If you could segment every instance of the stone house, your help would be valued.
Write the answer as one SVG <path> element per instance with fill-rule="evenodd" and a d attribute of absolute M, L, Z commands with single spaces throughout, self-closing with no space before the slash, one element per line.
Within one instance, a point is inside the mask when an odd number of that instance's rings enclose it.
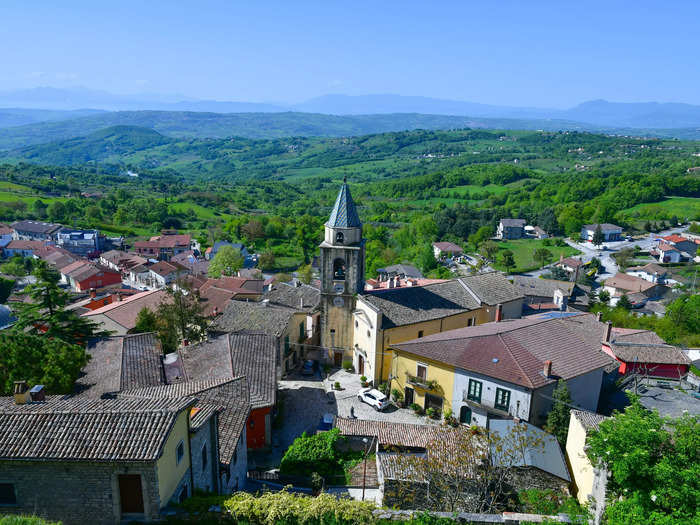
<path fill-rule="evenodd" d="M 188 234 L 163 234 L 165 235 L 153 236 L 147 241 L 138 241 L 134 243 L 134 251 L 138 254 L 144 257 L 167 261 L 170 257 L 189 250 L 191 243 L 191 236 Z"/>
<path fill-rule="evenodd" d="M 14 437 L 0 444 L 0 503 L 5 513 L 38 515 L 53 520 L 60 520 L 66 525 L 89 523 L 116 524 L 129 520 L 152 522 L 160 519 L 162 508 L 170 503 L 181 501 L 192 493 L 192 476 L 200 474 L 193 471 L 191 442 L 194 436 L 216 416 L 216 411 L 209 411 L 200 423 L 194 424 L 190 413 L 197 402 L 195 398 L 109 400 L 59 396 L 41 396 L 41 390 L 32 389 L 31 393 L 21 384 L 16 386 L 14 398 L 0 398 L 0 433 Z"/>
<path fill-rule="evenodd" d="M 523 219 L 507 219 L 500 219 L 497 229 L 496 237 L 503 240 L 521 239 L 521 238 L 525 237 L 525 231 L 524 229 L 527 221 Z"/>

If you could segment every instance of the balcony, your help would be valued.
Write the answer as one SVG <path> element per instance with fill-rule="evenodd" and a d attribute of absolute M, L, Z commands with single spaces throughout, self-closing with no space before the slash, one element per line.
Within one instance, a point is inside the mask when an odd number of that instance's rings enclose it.
<path fill-rule="evenodd" d="M 489 413 L 495 414 L 504 417 L 512 417 L 508 409 L 504 409 L 500 407 L 496 407 L 494 403 L 488 402 L 484 399 L 477 401 L 473 399 L 469 399 L 465 389 L 462 396 L 462 402 L 473 408 L 485 410 Z"/>
<path fill-rule="evenodd" d="M 439 383 L 435 380 L 429 380 L 407 373 L 406 372 L 407 382 L 411 385 L 425 390 L 432 391 L 437 391 L 441 389 Z"/>

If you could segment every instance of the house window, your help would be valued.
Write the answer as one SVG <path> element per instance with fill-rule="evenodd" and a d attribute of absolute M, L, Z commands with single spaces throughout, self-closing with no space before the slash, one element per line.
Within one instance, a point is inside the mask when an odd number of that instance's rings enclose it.
<path fill-rule="evenodd" d="M 473 379 L 469 379 L 468 392 L 467 398 L 478 403 L 481 403 L 482 383 Z"/>
<path fill-rule="evenodd" d="M 184 442 L 181 440 L 178 444 L 176 448 L 176 464 L 179 465 L 182 460 L 184 456 Z"/>
<path fill-rule="evenodd" d="M 427 366 L 425 365 L 417 364 L 417 371 L 416 376 L 421 380 L 425 381 L 427 378 Z"/>
<path fill-rule="evenodd" d="M 0 483 L 0 505 L 13 505 L 17 504 L 14 484 L 10 483 Z"/>
<path fill-rule="evenodd" d="M 290 347 L 290 343 L 289 336 L 287 335 L 284 340 L 284 346 L 285 356 L 289 353 Z"/>
<path fill-rule="evenodd" d="M 474 318 L 469 318 L 468 321 L 467 326 L 469 327 L 474 325 Z"/>
<path fill-rule="evenodd" d="M 303 322 L 299 324 L 299 335 L 300 341 L 303 341 L 305 338 L 305 329 L 304 324 Z"/>
<path fill-rule="evenodd" d="M 424 331 L 420 330 L 419 332 L 418 330 L 418 338 L 422 338 L 424 334 Z"/>
<path fill-rule="evenodd" d="M 208 461 L 208 457 L 206 444 L 205 444 L 202 449 L 201 454 L 202 466 L 202 470 L 206 469 L 207 467 Z"/>
<path fill-rule="evenodd" d="M 511 392 L 508 390 L 496 388 L 495 408 L 506 411 L 510 410 L 509 409 Z"/>
<path fill-rule="evenodd" d="M 343 244 L 344 242 L 344 236 L 343 232 L 337 232 L 336 235 L 336 243 L 339 244 Z"/>

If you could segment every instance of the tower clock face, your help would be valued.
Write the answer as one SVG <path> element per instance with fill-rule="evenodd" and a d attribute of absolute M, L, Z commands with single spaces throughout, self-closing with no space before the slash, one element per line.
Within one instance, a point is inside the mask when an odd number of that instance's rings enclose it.
<path fill-rule="evenodd" d="M 342 297 L 334 297 L 333 301 L 333 305 L 337 307 L 343 307 L 344 303 L 344 301 Z"/>
<path fill-rule="evenodd" d="M 341 294 L 345 291 L 345 287 L 343 283 L 335 283 L 333 287 L 334 290 L 336 294 Z"/>

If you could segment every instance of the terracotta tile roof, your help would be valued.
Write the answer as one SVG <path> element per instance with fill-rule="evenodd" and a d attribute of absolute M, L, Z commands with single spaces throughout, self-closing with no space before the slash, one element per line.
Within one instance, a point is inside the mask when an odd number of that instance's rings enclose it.
<path fill-rule="evenodd" d="M 670 244 L 662 243 L 658 245 L 659 250 L 664 252 L 677 251 L 675 252 L 681 251 L 675 246 Z"/>
<path fill-rule="evenodd" d="M 563 258 L 558 262 L 555 264 L 558 266 L 565 266 L 576 269 L 584 264 L 580 259 L 569 257 L 565 258 Z"/>
<path fill-rule="evenodd" d="M 149 267 L 150 271 L 161 276 L 165 277 L 170 275 L 174 273 L 184 273 L 188 271 L 186 267 L 174 262 L 160 261 Z"/>
<path fill-rule="evenodd" d="M 163 384 L 165 380 L 162 362 L 162 351 L 159 342 L 154 334 L 148 333 L 105 339 L 86 349 L 91 358 L 76 382 L 76 389 L 80 397 L 99 398 L 107 394 L 129 389 Z"/>
<path fill-rule="evenodd" d="M 614 288 L 630 292 L 643 292 L 657 286 L 657 284 L 638 277 L 621 273 L 617 273 L 616 275 L 604 281 L 604 285 Z"/>
<path fill-rule="evenodd" d="M 609 365 L 612 359 L 600 350 L 604 324 L 596 320 L 595 316 L 588 314 L 566 313 L 562 314 L 553 312 L 520 319 L 489 323 L 453 330 L 398 344 L 392 346 L 398 350 L 529 388 L 539 388 L 554 381 L 558 378 L 569 379 Z M 552 377 L 545 377 L 542 372 L 546 360 L 552 361 Z"/>
<path fill-rule="evenodd" d="M 122 270 L 127 270 L 133 267 L 148 263 L 147 259 L 137 254 L 116 250 L 111 250 L 101 254 L 100 258 L 114 264 Z"/>
<path fill-rule="evenodd" d="M 152 310 L 156 309 L 161 302 L 168 299 L 168 293 L 164 290 L 160 289 L 147 291 L 133 295 L 122 301 L 112 303 L 92 311 L 84 313 L 82 317 L 90 317 L 98 315 L 104 315 L 128 330 L 134 327 L 136 323 L 136 319 L 140 310 L 146 307 Z"/>
<path fill-rule="evenodd" d="M 227 304 L 234 298 L 236 294 L 227 290 L 221 289 L 217 287 L 209 287 L 202 292 L 200 288 L 200 302 L 202 306 L 204 315 L 210 316 L 220 314 L 224 312 Z"/>
<path fill-rule="evenodd" d="M 148 241 L 138 241 L 134 243 L 134 247 L 139 248 L 166 248 L 185 247 L 189 247 L 191 240 L 191 236 L 188 234 L 181 234 L 177 235 L 152 236 Z"/>
<path fill-rule="evenodd" d="M 226 276 L 216 279 L 210 278 L 200 287 L 200 291 L 203 292 L 208 288 L 213 286 L 239 294 L 262 294 L 263 286 L 263 280 L 259 279 L 248 279 L 239 277 Z"/>
<path fill-rule="evenodd" d="M 0 224 L 0 235 L 11 235 L 14 233 L 14 229 L 8 225 L 3 223 L 4 224 Z"/>
<path fill-rule="evenodd" d="M 444 439 L 455 430 L 436 425 L 427 425 L 368 420 L 336 417 L 334 426 L 340 430 L 341 435 L 363 437 L 377 437 L 381 446 L 395 446 L 415 448 L 426 448 L 433 440 Z"/>
<path fill-rule="evenodd" d="M 667 274 L 667 270 L 659 265 L 654 263 L 649 263 L 645 265 L 637 267 L 628 268 L 628 271 L 636 271 L 643 272 L 647 273 L 651 275 L 658 274 L 659 276 Z"/>
<path fill-rule="evenodd" d="M 44 246 L 44 241 L 24 240 L 11 240 L 4 249 L 17 250 L 41 250 Z"/>
<path fill-rule="evenodd" d="M 48 396 L 45 402 L 16 405 L 12 397 L 0 398 L 0 458 L 14 459 L 71 461 L 75 460 L 98 461 L 153 461 L 159 458 L 164 444 L 180 412 L 188 408 L 195 401 L 187 398 L 174 400 L 151 399 L 111 400 L 91 400 L 80 398 L 63 398 L 59 396 Z"/>
<path fill-rule="evenodd" d="M 677 234 L 673 234 L 667 236 L 661 237 L 663 240 L 674 243 L 685 242 L 693 242 L 688 239 L 684 237 Z"/>
<path fill-rule="evenodd" d="M 444 252 L 458 253 L 462 253 L 463 249 L 459 246 L 451 242 L 433 242 L 433 246 Z"/>
<path fill-rule="evenodd" d="M 277 338 L 265 334 L 248 332 L 225 334 L 210 339 L 205 342 L 181 348 L 179 353 L 188 381 L 207 379 L 224 379 L 240 376 L 246 376 L 250 391 L 250 398 L 253 409 L 275 405 L 277 382 L 276 368 L 278 345 Z"/>
<path fill-rule="evenodd" d="M 248 383 L 245 377 L 230 377 L 221 379 L 208 379 L 196 381 L 191 381 L 170 385 L 157 386 L 125 391 L 119 394 L 119 398 L 178 399 L 194 397 L 197 401 L 194 405 L 207 411 L 219 410 L 219 428 L 218 435 L 220 458 L 223 463 L 228 465 L 235 452 L 237 444 L 244 430 L 251 408 Z M 199 423 L 203 415 L 198 413 L 192 422 L 194 426 Z"/>

